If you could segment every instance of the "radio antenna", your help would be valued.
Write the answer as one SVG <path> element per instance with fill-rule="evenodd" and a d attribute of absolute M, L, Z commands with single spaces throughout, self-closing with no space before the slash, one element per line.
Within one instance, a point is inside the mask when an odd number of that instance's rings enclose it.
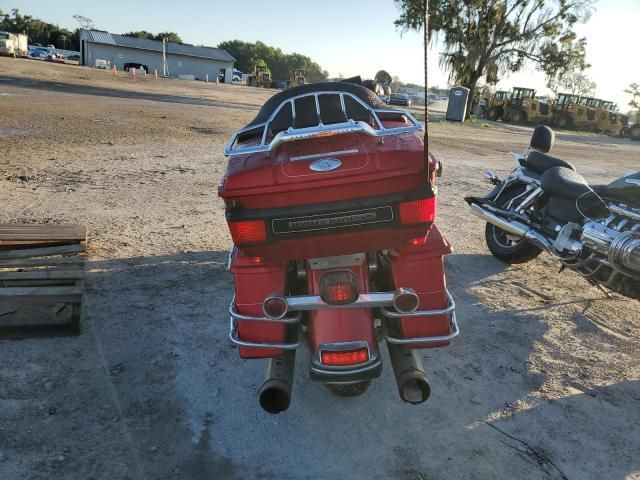
<path fill-rule="evenodd" d="M 425 165 L 429 166 L 429 154 L 428 131 L 428 56 L 429 37 L 428 28 L 428 4 L 429 0 L 424 0 L 424 15 L 423 24 L 424 46 L 424 159 Z"/>

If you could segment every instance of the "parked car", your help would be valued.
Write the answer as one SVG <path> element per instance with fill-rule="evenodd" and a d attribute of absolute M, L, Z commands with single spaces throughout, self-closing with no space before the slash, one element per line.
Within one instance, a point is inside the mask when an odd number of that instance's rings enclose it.
<path fill-rule="evenodd" d="M 442 98 L 441 96 L 441 101 L 447 101 L 448 99 L 448 97 L 444 96 Z"/>
<path fill-rule="evenodd" d="M 78 54 L 74 54 L 66 57 L 66 60 L 73 61 L 80 61 L 80 55 Z"/>
<path fill-rule="evenodd" d="M 388 103 L 391 105 L 407 106 L 411 106 L 411 101 L 408 96 L 409 95 L 396 93 L 390 95 Z"/>
<path fill-rule="evenodd" d="M 29 56 L 33 58 L 44 58 L 52 52 L 51 50 L 45 47 L 31 47 L 29 51 Z"/>
<path fill-rule="evenodd" d="M 232 80 L 234 82 L 242 82 L 244 74 L 242 71 L 235 69 L 233 69 Z"/>

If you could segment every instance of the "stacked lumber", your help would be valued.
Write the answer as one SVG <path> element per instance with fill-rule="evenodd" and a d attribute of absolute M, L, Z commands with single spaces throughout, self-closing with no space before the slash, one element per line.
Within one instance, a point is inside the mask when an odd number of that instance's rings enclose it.
<path fill-rule="evenodd" d="M 87 236 L 85 227 L 72 225 L 14 225 L 0 224 L 0 338 L 15 338 L 68 335 L 79 333 L 80 316 L 84 285 L 84 268 Z"/>

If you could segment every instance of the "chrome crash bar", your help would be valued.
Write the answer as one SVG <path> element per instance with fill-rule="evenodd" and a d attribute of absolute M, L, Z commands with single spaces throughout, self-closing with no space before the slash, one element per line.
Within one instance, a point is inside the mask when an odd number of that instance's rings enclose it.
<path fill-rule="evenodd" d="M 339 91 L 320 91 L 300 95 L 287 99 L 279 105 L 265 122 L 240 129 L 233 134 L 225 149 L 225 156 L 234 156 L 273 151 L 281 143 L 324 136 L 354 133 L 362 133 L 375 137 L 381 137 L 419 131 L 423 129 L 422 125 L 408 111 L 397 109 L 374 109 L 359 98 L 351 93 Z M 295 121 L 295 101 L 304 97 L 314 97 L 316 112 L 319 121 L 318 125 L 302 128 L 297 128 L 290 127 L 286 130 L 278 133 L 268 141 L 269 128 L 276 115 L 287 105 L 291 106 L 292 116 Z M 344 98 L 349 97 L 366 109 L 371 116 L 375 124 L 375 128 L 366 122 L 349 119 L 345 122 L 327 125 L 322 124 L 320 120 L 321 116 L 319 99 L 320 95 L 339 95 L 342 113 L 348 118 Z M 383 113 L 401 114 L 409 120 L 410 125 L 401 127 L 385 128 L 378 115 Z M 256 132 L 256 136 L 261 135 L 261 143 L 247 146 L 238 146 L 238 137 L 251 132 Z"/>
<path fill-rule="evenodd" d="M 229 338 L 235 345 L 258 348 L 273 348 L 291 350 L 298 348 L 302 344 L 298 341 L 290 343 L 258 343 L 241 340 L 238 335 L 238 321 L 248 321 L 267 322 L 285 324 L 299 324 L 301 317 L 301 312 L 325 309 L 370 308 L 380 308 L 381 314 L 388 318 L 406 318 L 425 317 L 425 321 L 430 317 L 441 315 L 449 315 L 450 331 L 449 335 L 428 337 L 404 338 L 387 337 L 386 339 L 389 343 L 400 344 L 432 344 L 450 341 L 459 335 L 459 330 L 455 313 L 455 302 L 447 289 L 448 306 L 444 309 L 432 310 L 421 310 L 410 313 L 403 313 L 396 310 L 391 310 L 387 307 L 393 307 L 396 292 L 375 292 L 360 294 L 355 302 L 342 305 L 331 305 L 324 302 L 320 296 L 309 295 L 281 297 L 287 301 L 288 311 L 296 314 L 279 319 L 273 319 L 261 316 L 249 316 L 241 314 L 236 309 L 234 297 L 229 308 L 230 320 L 230 329 Z"/>

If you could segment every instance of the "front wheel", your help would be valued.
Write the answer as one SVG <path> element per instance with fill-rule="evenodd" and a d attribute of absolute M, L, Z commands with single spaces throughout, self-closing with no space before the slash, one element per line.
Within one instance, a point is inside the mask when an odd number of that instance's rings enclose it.
<path fill-rule="evenodd" d="M 491 121 L 497 121 L 500 115 L 499 114 L 499 110 L 495 107 L 490 107 L 486 114 L 486 118 Z"/>
<path fill-rule="evenodd" d="M 350 397 L 357 396 L 363 394 L 367 390 L 371 383 L 371 380 L 370 380 L 346 384 L 326 384 L 326 386 L 330 392 L 337 396 L 346 397 Z"/>
<path fill-rule="evenodd" d="M 636 141 L 640 141 L 640 124 L 635 124 L 629 128 L 629 135 L 630 139 Z"/>
<path fill-rule="evenodd" d="M 522 124 L 526 123 L 526 114 L 524 111 L 520 110 L 515 110 L 512 114 L 511 119 L 512 123 L 517 124 Z"/>
<path fill-rule="evenodd" d="M 490 223 L 487 223 L 485 229 L 485 238 L 488 248 L 495 257 L 509 264 L 514 264 L 525 263 L 537 257 L 543 251 L 522 238 L 505 231 Z M 509 209 L 514 198 L 522 194 L 522 189 L 513 190 L 505 192 L 499 199 L 497 203 L 500 208 L 505 209 Z"/>

